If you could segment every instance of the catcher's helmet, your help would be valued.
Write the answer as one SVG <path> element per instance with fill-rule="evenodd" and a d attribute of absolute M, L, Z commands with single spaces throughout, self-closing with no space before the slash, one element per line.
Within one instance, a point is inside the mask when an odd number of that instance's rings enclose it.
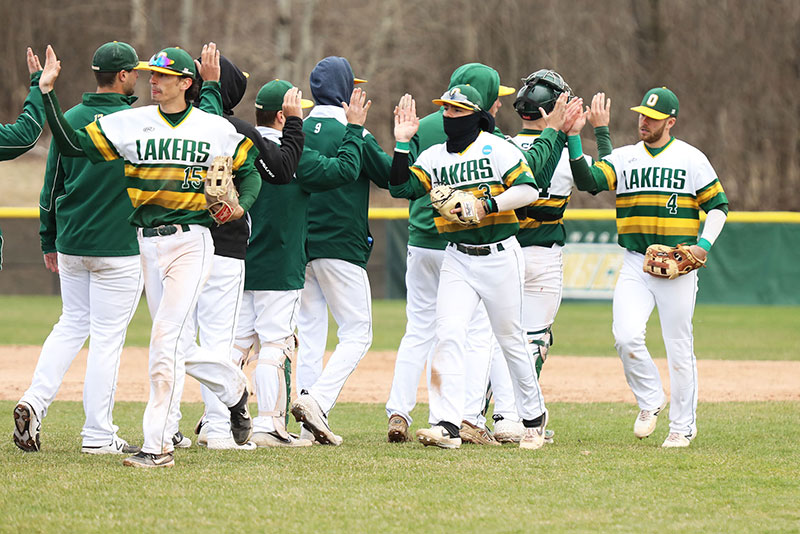
<path fill-rule="evenodd" d="M 544 109 L 547 114 L 553 110 L 556 101 L 562 93 L 573 94 L 571 89 L 560 74 L 553 70 L 545 69 L 540 69 L 522 80 L 525 84 L 518 92 L 514 104 L 514 108 L 521 117 L 526 120 L 536 120 L 541 118 L 540 107 Z"/>

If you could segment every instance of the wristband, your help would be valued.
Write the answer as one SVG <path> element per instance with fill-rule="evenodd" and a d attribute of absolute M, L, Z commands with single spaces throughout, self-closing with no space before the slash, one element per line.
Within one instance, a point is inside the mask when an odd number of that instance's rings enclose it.
<path fill-rule="evenodd" d="M 398 141 L 396 142 L 395 151 L 398 152 L 409 153 L 410 151 L 410 143 L 408 142 L 404 142 Z"/>
<path fill-rule="evenodd" d="M 578 135 L 570 135 L 567 139 L 567 144 L 569 156 L 570 160 L 580 159 L 583 154 L 580 136 Z"/>
<path fill-rule="evenodd" d="M 707 252 L 709 252 L 712 245 L 708 240 L 704 238 L 700 238 L 698 241 L 697 246 L 701 247 L 702 248 Z"/>
<path fill-rule="evenodd" d="M 498 208 L 496 200 L 492 197 L 483 197 L 482 199 L 484 203 L 485 210 L 487 213 L 498 213 Z"/>

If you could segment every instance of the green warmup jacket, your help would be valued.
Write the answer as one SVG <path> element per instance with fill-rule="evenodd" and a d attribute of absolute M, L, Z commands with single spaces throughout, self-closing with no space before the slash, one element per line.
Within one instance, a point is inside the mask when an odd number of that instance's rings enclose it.
<path fill-rule="evenodd" d="M 41 71 L 31 74 L 30 92 L 23 105 L 23 111 L 13 124 L 4 125 L 0 124 L 0 161 L 11 160 L 25 153 L 33 147 L 41 135 L 45 119 L 45 115 L 40 91 L 38 85 Z M 0 229 L 0 270 L 2 270 L 2 257 L 3 241 L 2 233 Z"/>
<path fill-rule="evenodd" d="M 124 175 L 124 162 L 120 159 L 94 164 L 84 157 L 68 157 L 62 156 L 55 141 L 50 147 L 39 207 L 40 217 L 40 239 L 43 253 L 57 252 L 81 256 L 123 256 L 139 254 L 135 228 L 128 221 L 133 209 L 127 193 Z M 84 93 L 81 103 L 67 111 L 64 116 L 74 129 L 82 128 L 102 116 L 130 108 L 137 98 L 117 93 Z"/>
<path fill-rule="evenodd" d="M 245 263 L 245 290 L 300 290 L 304 286 L 306 264 L 308 260 L 307 243 L 309 203 L 313 195 L 339 187 L 355 184 L 360 176 L 363 146 L 366 142 L 363 127 L 353 124 L 347 124 L 344 135 L 335 157 L 324 157 L 317 151 L 304 146 L 293 181 L 285 185 L 262 184 L 262 189 L 250 210 L 252 221 L 252 230 Z M 265 139 L 280 144 L 282 135 L 280 131 L 271 128 L 257 127 L 258 131 Z M 284 137 L 290 132 L 283 131 Z"/>
<path fill-rule="evenodd" d="M 372 135 L 364 129 L 363 167 L 357 181 L 326 192 L 316 192 L 311 196 L 308 219 L 308 261 L 320 258 L 341 259 L 365 268 L 371 252 L 372 238 L 369 231 L 368 218 L 370 181 L 387 190 L 392 160 L 383 150 Z M 304 123 L 305 148 L 319 151 L 322 156 L 335 157 L 346 130 L 344 109 L 329 105 L 322 105 L 314 108 Z"/>

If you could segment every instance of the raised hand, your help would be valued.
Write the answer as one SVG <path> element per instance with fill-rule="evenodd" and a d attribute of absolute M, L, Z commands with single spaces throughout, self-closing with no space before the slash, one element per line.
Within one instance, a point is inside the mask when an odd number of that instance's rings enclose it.
<path fill-rule="evenodd" d="M 55 82 L 61 70 L 61 65 L 51 45 L 48 45 L 46 51 L 46 59 L 42 74 L 39 83 L 40 91 L 44 94 L 52 91 Z"/>
<path fill-rule="evenodd" d="M 199 76 L 205 81 L 220 81 L 220 53 L 215 43 L 211 42 L 205 45 L 204 44 L 201 54 L 201 61 L 194 60 Z"/>
<path fill-rule="evenodd" d="M 406 93 L 400 100 L 394 111 L 394 118 L 395 122 L 394 133 L 397 142 L 409 142 L 417 132 L 419 125 L 419 119 L 416 113 L 416 106 L 415 101 L 410 94 Z"/>
<path fill-rule="evenodd" d="M 366 120 L 368 112 L 372 104 L 371 100 L 367 100 L 365 91 L 357 87 L 352 92 L 349 105 L 342 101 L 342 106 L 346 114 L 348 122 L 349 123 L 355 124 L 363 126 Z"/>
<path fill-rule="evenodd" d="M 42 68 L 38 56 L 33 53 L 32 48 L 28 47 L 26 52 L 27 58 L 27 64 L 30 75 L 43 69 Z"/>
<path fill-rule="evenodd" d="M 561 130 L 564 124 L 564 121 L 566 117 L 566 110 L 568 97 L 568 93 L 562 93 L 558 98 L 554 107 L 550 114 L 546 113 L 543 108 L 538 108 L 547 127 L 557 130 Z"/>
<path fill-rule="evenodd" d="M 302 96 L 302 92 L 296 87 L 292 87 L 285 93 L 282 108 L 283 113 L 287 117 L 297 117 L 302 119 L 302 104 L 301 100 Z"/>
<path fill-rule="evenodd" d="M 587 108 L 588 114 L 588 119 L 594 128 L 604 126 L 608 126 L 610 122 L 610 117 L 611 99 L 606 97 L 604 92 L 599 92 L 592 97 L 591 107 Z"/>
<path fill-rule="evenodd" d="M 561 131 L 570 135 L 575 135 L 572 131 L 576 126 L 578 127 L 577 132 L 578 134 L 583 127 L 586 119 L 583 110 L 583 99 L 575 97 L 567 105 L 564 123 L 561 128 Z"/>

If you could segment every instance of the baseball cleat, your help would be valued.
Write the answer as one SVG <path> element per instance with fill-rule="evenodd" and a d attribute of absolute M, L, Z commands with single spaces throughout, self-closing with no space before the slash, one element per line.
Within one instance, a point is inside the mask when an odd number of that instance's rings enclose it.
<path fill-rule="evenodd" d="M 338 446 L 343 442 L 342 438 L 334 434 L 327 423 L 327 419 L 316 401 L 308 393 L 300 396 L 291 404 L 291 412 L 298 422 L 302 422 L 305 428 L 312 432 L 317 442 L 324 445 L 327 444 Z"/>
<path fill-rule="evenodd" d="M 123 460 L 123 465 L 131 467 L 144 468 L 173 467 L 174 465 L 174 457 L 172 453 L 155 454 L 142 452 L 140 452 Z"/>
<path fill-rule="evenodd" d="M 406 419 L 402 416 L 398 414 L 394 414 L 389 418 L 388 427 L 388 442 L 393 443 L 399 443 L 412 441 L 408 431 L 409 425 Z"/>
<path fill-rule="evenodd" d="M 257 447 L 254 442 L 250 441 L 240 445 L 235 442 L 232 437 L 229 436 L 225 438 L 208 438 L 206 447 L 210 450 L 239 450 L 248 451 L 255 450 Z"/>
<path fill-rule="evenodd" d="M 179 431 L 172 436 L 172 443 L 175 448 L 190 448 L 192 443 L 191 439 L 185 436 Z"/>
<path fill-rule="evenodd" d="M 286 439 L 275 431 L 269 432 L 255 432 L 251 439 L 259 447 L 309 447 L 313 444 L 311 440 L 294 437 L 290 435 Z"/>
<path fill-rule="evenodd" d="M 14 428 L 13 439 L 15 444 L 24 451 L 29 452 L 36 452 L 40 450 L 40 436 L 41 422 L 32 407 L 26 402 L 20 401 L 16 406 L 13 412 L 14 420 Z"/>
<path fill-rule="evenodd" d="M 470 443 L 478 445 L 483 445 L 500 446 L 501 444 L 495 438 L 488 429 L 479 427 L 465 420 L 463 420 L 461 425 L 459 433 L 462 442 Z"/>
<path fill-rule="evenodd" d="M 208 439 L 208 435 L 209 427 L 204 420 L 202 425 L 199 425 L 199 430 L 197 434 L 196 442 L 198 446 L 203 447 L 207 446 Z"/>
<path fill-rule="evenodd" d="M 660 406 L 654 410 L 641 410 L 634 423 L 634 434 L 637 438 L 642 439 L 647 438 L 655 430 L 657 422 L 658 416 L 665 407 L 667 403 L 665 398 Z"/>
<path fill-rule="evenodd" d="M 460 437 L 451 437 L 447 430 L 443 426 L 435 425 L 430 428 L 417 430 L 416 435 L 419 442 L 426 446 L 435 446 L 446 449 L 455 449 L 460 448 L 462 441 Z"/>
<path fill-rule="evenodd" d="M 547 411 L 545 411 L 542 416 L 542 420 L 539 426 L 533 427 L 526 427 L 524 434 L 520 442 L 520 449 L 535 450 L 542 448 L 545 442 L 545 435 L 547 422 L 549 417 Z"/>
<path fill-rule="evenodd" d="M 495 420 L 494 430 L 493 434 L 496 440 L 501 443 L 519 443 L 524 435 L 525 427 L 521 421 L 513 421 L 503 418 L 498 415 Z"/>
<path fill-rule="evenodd" d="M 675 432 L 670 432 L 662 445 L 663 448 L 678 448 L 689 447 L 691 442 L 690 438 L 679 433 Z"/>
<path fill-rule="evenodd" d="M 135 446 L 129 445 L 124 439 L 114 436 L 111 443 L 96 446 L 90 445 L 83 445 L 80 452 L 87 454 L 135 454 L 140 452 L 140 448 Z"/>
<path fill-rule="evenodd" d="M 248 404 L 249 393 L 246 387 L 242 396 L 237 404 L 229 408 L 230 412 L 231 433 L 236 444 L 241 445 L 247 442 L 250 438 L 252 434 L 252 421 L 249 413 Z"/>

